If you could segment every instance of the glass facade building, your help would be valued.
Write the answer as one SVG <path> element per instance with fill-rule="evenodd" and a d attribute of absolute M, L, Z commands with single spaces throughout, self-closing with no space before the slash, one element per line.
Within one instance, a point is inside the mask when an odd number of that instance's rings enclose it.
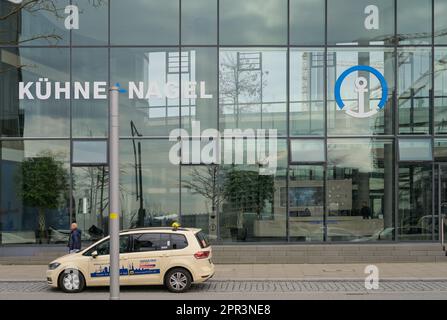
<path fill-rule="evenodd" d="M 0 2 L 0 192 L 0 245 L 65 243 L 70 223 L 76 220 L 87 242 L 108 233 L 108 169 L 107 164 L 108 100 L 94 98 L 94 88 L 84 86 L 83 96 L 76 96 L 73 84 L 66 100 L 54 94 L 39 98 L 35 88 L 32 99 L 24 99 L 20 84 L 120 83 L 128 92 L 120 95 L 120 188 L 123 228 L 170 225 L 175 220 L 185 226 L 202 228 L 214 243 L 285 243 L 438 241 L 441 217 L 447 208 L 447 0 L 43 0 L 21 3 Z M 243 132 L 277 132 L 275 171 L 265 174 L 263 161 L 204 163 L 204 146 L 215 139 L 203 137 L 210 128 L 222 134 L 239 129 Z M 339 108 L 335 90 L 337 80 L 349 69 L 358 65 L 374 67 L 386 81 L 388 91 L 384 108 L 370 117 L 357 118 Z M 384 92 L 380 80 L 363 70 L 348 75 L 340 88 L 347 109 L 376 108 Z M 180 142 L 182 159 L 179 164 L 169 160 L 177 143 L 172 132 L 185 132 L 191 135 Z M 247 158 L 253 150 L 248 138 L 236 145 L 231 156 Z M 139 94 L 126 85 L 131 82 L 149 88 L 150 94 Z M 361 101 L 357 81 L 360 77 L 368 82 Z M 196 142 L 201 148 L 202 158 L 194 162 Z M 194 136 L 199 123 L 201 137 Z"/>

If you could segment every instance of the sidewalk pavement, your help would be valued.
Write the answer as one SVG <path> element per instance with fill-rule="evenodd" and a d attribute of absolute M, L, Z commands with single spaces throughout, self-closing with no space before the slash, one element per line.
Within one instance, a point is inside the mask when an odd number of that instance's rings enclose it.
<path fill-rule="evenodd" d="M 367 275 L 364 271 L 366 266 L 371 264 L 226 264 L 216 265 L 216 273 L 212 280 L 361 280 L 363 281 Z M 382 280 L 447 280 L 447 263 L 441 263 L 383 263 L 375 264 L 379 269 L 379 278 Z M 0 281 L 45 281 L 45 274 L 47 267 L 43 265 L 0 265 Z"/>

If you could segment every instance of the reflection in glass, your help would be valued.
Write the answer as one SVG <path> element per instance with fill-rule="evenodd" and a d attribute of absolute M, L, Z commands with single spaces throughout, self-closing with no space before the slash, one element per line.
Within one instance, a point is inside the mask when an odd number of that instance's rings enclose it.
<path fill-rule="evenodd" d="M 79 141 L 72 141 L 72 164 L 84 164 L 86 165 L 91 164 L 107 164 L 108 154 L 107 141 L 105 140 L 102 141 L 98 140 L 83 140 Z"/>
<path fill-rule="evenodd" d="M 224 173 L 218 165 L 202 165 L 200 166 L 182 166 L 181 175 L 181 181 L 182 185 L 181 192 L 181 222 L 182 226 L 200 228 L 203 232 L 207 234 L 210 240 L 217 240 L 218 232 L 217 220 L 218 209 L 224 200 Z"/>
<path fill-rule="evenodd" d="M 444 0 L 434 0 L 434 26 L 435 30 L 434 37 L 435 44 L 447 44 L 447 21 L 445 18 L 447 15 L 447 2 Z"/>
<path fill-rule="evenodd" d="M 327 59 L 328 73 L 328 103 L 327 107 L 328 129 L 328 134 L 350 134 L 354 135 L 369 134 L 391 134 L 393 131 L 393 112 L 394 72 L 394 55 L 391 49 L 381 48 L 383 49 L 362 49 L 354 51 L 351 49 L 337 49 L 337 51 L 329 51 Z M 364 65 L 373 67 L 383 75 L 388 85 L 388 101 L 384 108 L 372 116 L 364 118 L 354 118 L 345 112 L 346 108 L 358 113 L 359 107 L 360 96 L 356 89 L 355 82 L 360 77 L 366 78 L 367 84 L 367 93 L 364 93 L 363 100 L 365 113 L 371 110 L 376 110 L 383 93 L 381 83 L 375 76 L 368 72 L 364 71 L 359 71 L 353 72 L 346 77 L 341 87 L 341 97 L 345 105 L 344 109 L 340 110 L 339 106 L 335 102 L 334 90 L 336 81 L 345 70 L 358 65 Z"/>
<path fill-rule="evenodd" d="M 79 29 L 72 29 L 72 44 L 79 45 L 108 45 L 108 22 L 109 0 L 72 0 L 72 4 L 77 6 L 79 9 L 79 21 L 80 19 Z"/>
<path fill-rule="evenodd" d="M 219 77 L 220 99 L 220 129 L 230 128 L 277 129 L 279 134 L 285 134 L 287 117 L 286 108 L 287 95 L 286 50 L 280 49 L 220 49 L 220 72 Z"/>
<path fill-rule="evenodd" d="M 399 161 L 432 161 L 433 157 L 432 152 L 432 144 L 431 139 L 407 139 L 403 138 L 399 140 Z"/>
<path fill-rule="evenodd" d="M 185 98 L 185 92 L 180 93 L 182 97 L 181 104 L 181 123 L 183 128 L 191 128 L 191 121 L 199 121 L 203 130 L 210 128 L 217 129 L 217 118 L 218 112 L 217 101 L 218 97 L 217 90 L 217 49 L 213 48 L 182 48 L 182 67 L 181 80 L 182 84 L 196 82 L 197 84 L 195 91 L 197 98 Z M 212 95 L 211 99 L 200 98 L 201 85 L 202 81 L 205 85 L 205 94 Z"/>
<path fill-rule="evenodd" d="M 225 45 L 287 45 L 287 0 L 264 0 L 261 5 L 258 0 L 220 0 L 220 44 Z"/>
<path fill-rule="evenodd" d="M 181 21 L 181 40 L 183 45 L 212 45 L 217 43 L 217 0 L 183 0 L 181 7 L 182 14 Z"/>
<path fill-rule="evenodd" d="M 4 91 L 0 98 L 0 128 L 2 136 L 19 137 L 69 137 L 69 117 L 70 105 L 69 100 L 65 100 L 63 95 L 61 100 L 56 100 L 54 93 L 46 100 L 36 98 L 36 83 L 43 79 L 48 79 L 49 83 L 59 82 L 63 83 L 70 81 L 69 68 L 69 49 L 61 48 L 5 48 L 0 50 L 1 54 L 0 69 L 0 84 Z M 19 100 L 18 82 L 34 83 L 30 91 L 34 99 Z M 47 93 L 46 89 L 42 90 L 43 95 Z M 47 89 L 46 85 L 41 87 Z"/>
<path fill-rule="evenodd" d="M 179 37 L 179 0 L 146 0 L 142 1 L 111 1 L 110 25 L 111 43 L 115 45 L 178 45 Z"/>
<path fill-rule="evenodd" d="M 292 45 L 324 45 L 325 41 L 325 0 L 290 0 L 290 40 Z"/>
<path fill-rule="evenodd" d="M 432 220 L 432 165 L 415 165 L 409 164 L 399 166 L 399 205 L 398 228 L 397 240 L 403 241 L 432 240 L 432 230 L 427 228 L 425 222 L 427 219 Z"/>
<path fill-rule="evenodd" d="M 434 132 L 437 134 L 447 134 L 447 50 L 442 48 L 435 48 L 434 85 Z"/>
<path fill-rule="evenodd" d="M 431 44 L 432 28 L 431 20 L 432 12 L 432 0 L 397 0 L 397 37 L 400 45 L 417 44 Z"/>
<path fill-rule="evenodd" d="M 398 81 L 399 123 L 400 127 L 399 131 L 401 134 L 418 133 L 429 133 L 430 100 L 431 80 L 431 54 L 429 49 L 415 48 L 404 49 L 398 48 Z"/>
<path fill-rule="evenodd" d="M 101 166 L 90 166 L 88 167 L 73 167 L 72 171 L 73 177 L 73 198 L 72 211 L 79 228 L 82 233 L 82 241 L 93 242 L 101 239 L 108 234 L 108 212 L 109 194 L 108 189 L 109 179 L 107 167 Z"/>
<path fill-rule="evenodd" d="M 177 48 L 112 48 L 111 53 L 111 83 L 118 82 L 125 85 L 130 82 L 136 83 L 143 82 L 142 100 L 136 95 L 130 100 L 128 94 L 120 96 L 120 135 L 125 136 L 132 136 L 131 123 L 132 121 L 140 135 L 152 136 L 168 136 L 171 130 L 179 128 L 180 124 L 179 118 L 180 114 L 179 105 L 179 91 L 180 63 L 179 52 Z"/>
<path fill-rule="evenodd" d="M 328 6 L 328 45 L 344 45 L 348 44 L 359 45 L 392 45 L 394 37 L 394 1 L 384 0 L 331 0 L 327 2 Z"/>
<path fill-rule="evenodd" d="M 70 4 L 69 0 L 42 0 L 38 1 L 25 1 L 21 4 L 14 4 L 8 1 L 0 1 L 0 14 L 2 18 L 0 21 L 0 45 L 67 45 L 69 42 L 69 31 L 64 27 L 65 14 L 64 16 L 65 7 Z"/>
<path fill-rule="evenodd" d="M 69 141 L 2 141 L 0 145 L 0 178 L 1 182 L 0 193 L 0 244 L 21 244 L 30 243 L 34 244 L 61 243 L 66 244 L 66 229 L 71 221 L 69 209 L 70 198 L 69 193 Z"/>
<path fill-rule="evenodd" d="M 108 100 L 86 99 L 81 95 L 80 98 L 72 100 L 72 135 L 75 137 L 106 137 L 108 133 Z M 108 82 L 108 49 L 104 48 L 72 48 L 72 81 L 82 83 L 95 81 L 100 82 Z M 91 84 L 89 98 L 93 97 L 93 87 Z"/>
<path fill-rule="evenodd" d="M 320 139 L 292 139 L 290 142 L 290 148 L 291 160 L 293 163 L 298 162 L 325 162 L 325 145 L 324 140 Z"/>
<path fill-rule="evenodd" d="M 325 126 L 324 105 L 324 51 L 304 51 L 295 49 L 291 49 L 290 56 L 290 125 L 291 135 L 323 135 Z"/>
<path fill-rule="evenodd" d="M 327 202 L 328 213 L 327 224 L 328 228 L 327 235 L 327 241 L 366 241 L 389 240 L 393 239 L 384 239 L 384 233 L 388 233 L 393 227 L 393 171 L 394 167 L 393 156 L 393 145 L 392 141 L 377 139 L 329 139 L 328 144 L 328 172 L 327 191 L 328 195 Z"/>
<path fill-rule="evenodd" d="M 446 162 L 447 164 L 447 139 L 435 139 L 434 142 L 434 153 L 435 161 L 440 162 Z"/>
<path fill-rule="evenodd" d="M 320 166 L 291 166 L 289 170 L 289 190 L 288 194 L 289 200 L 289 233 L 291 241 L 324 241 L 324 228 L 323 224 L 324 220 L 324 167 Z M 283 187 L 281 190 L 281 206 L 285 208 L 286 200 L 286 191 Z"/>
<path fill-rule="evenodd" d="M 269 175 L 261 174 L 260 165 L 226 165 L 221 167 L 223 178 L 223 199 L 219 213 L 220 239 L 225 242 L 252 241 L 285 241 L 286 237 L 286 208 L 280 205 L 280 197 L 281 189 L 286 186 L 287 159 L 287 147 L 285 141 L 280 140 L 278 143 L 278 164 L 276 170 Z"/>
<path fill-rule="evenodd" d="M 120 164 L 121 178 L 120 182 L 121 202 L 123 217 L 123 228 L 130 228 L 146 226 L 169 226 L 178 219 L 179 205 L 179 167 L 170 163 L 169 158 L 169 152 L 174 143 L 167 140 L 141 140 L 135 139 L 134 141 L 130 140 L 122 140 L 120 146 Z M 138 143 L 142 144 L 138 149 Z M 139 149 L 141 150 L 141 157 L 139 154 Z"/>

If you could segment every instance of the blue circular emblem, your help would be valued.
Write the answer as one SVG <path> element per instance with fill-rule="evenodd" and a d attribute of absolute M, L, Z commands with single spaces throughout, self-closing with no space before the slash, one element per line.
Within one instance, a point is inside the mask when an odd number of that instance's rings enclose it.
<path fill-rule="evenodd" d="M 337 80 L 335 85 L 335 89 L 334 93 L 336 102 L 340 109 L 343 109 L 345 105 L 341 97 L 341 86 L 346 77 L 350 74 L 356 71 L 366 71 L 374 74 L 379 81 L 381 85 L 382 89 L 382 96 L 377 108 L 381 109 L 385 106 L 388 99 L 388 86 L 386 80 L 382 74 L 376 69 L 369 66 L 359 65 L 351 67 L 343 72 Z"/>

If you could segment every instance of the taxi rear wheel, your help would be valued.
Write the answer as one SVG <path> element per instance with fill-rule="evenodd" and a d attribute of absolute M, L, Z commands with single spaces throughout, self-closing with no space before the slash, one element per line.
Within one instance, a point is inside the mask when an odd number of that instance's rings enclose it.
<path fill-rule="evenodd" d="M 77 293 L 83 291 L 85 287 L 85 279 L 81 272 L 79 270 L 71 269 L 67 269 L 60 275 L 59 280 L 59 287 L 63 292 L 68 293 Z"/>
<path fill-rule="evenodd" d="M 191 287 L 192 279 L 191 275 L 190 274 L 186 269 L 180 268 L 174 268 L 166 274 L 165 280 L 165 284 L 169 291 L 176 293 L 181 293 L 186 291 Z"/>

